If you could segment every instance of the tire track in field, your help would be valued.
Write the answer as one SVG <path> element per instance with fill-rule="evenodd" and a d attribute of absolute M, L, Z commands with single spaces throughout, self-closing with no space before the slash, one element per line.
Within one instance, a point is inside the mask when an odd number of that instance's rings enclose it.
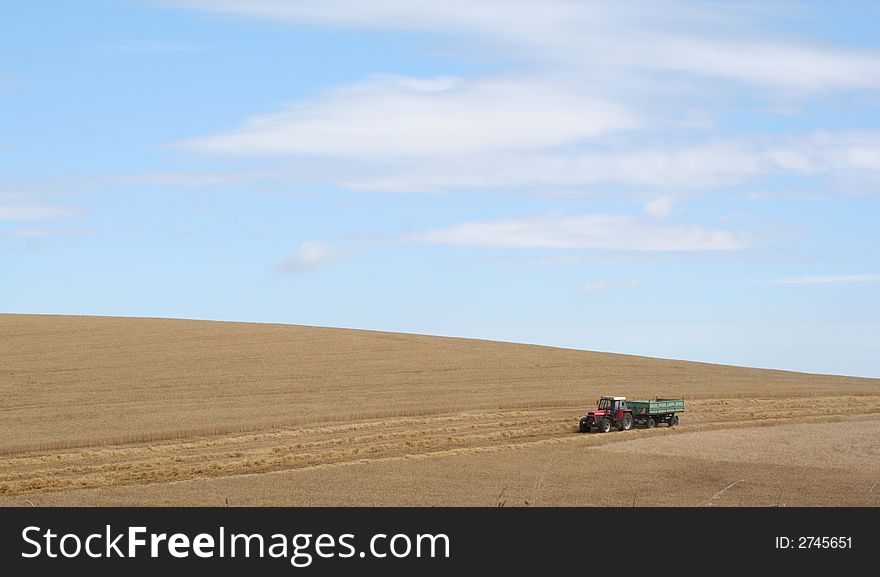
<path fill-rule="evenodd" d="M 501 450 L 544 443 L 577 442 L 589 447 L 635 439 L 642 435 L 677 434 L 676 430 L 633 431 L 624 435 L 575 435 L 578 410 L 573 407 L 547 407 L 530 409 L 488 410 L 417 417 L 411 416 L 201 437 L 147 444 L 132 444 L 101 448 L 83 448 L 52 452 L 36 452 L 0 459 L 0 495 L 126 485 L 174 482 L 201 477 L 221 477 L 406 458 L 427 458 L 438 455 Z M 840 397 L 781 399 L 717 399 L 691 402 L 680 429 L 693 432 L 725 428 L 767 426 L 797 421 L 824 422 L 859 415 L 880 414 L 880 396 L 854 398 Z"/>
<path fill-rule="evenodd" d="M 117 447 L 73 449 L 59 452 L 31 452 L 25 456 L 0 460 L 0 472 L 7 466 L 37 465 L 42 463 L 86 461 L 104 458 L 125 459 L 158 452 L 173 451 L 176 455 L 195 451 L 218 450 L 234 446 L 245 447 L 267 443 L 282 443 L 286 441 L 298 441 L 292 448 L 313 447 L 384 438 L 394 436 L 411 436 L 426 430 L 440 429 L 446 433 L 469 429 L 475 430 L 496 427 L 500 425 L 512 426 L 556 419 L 534 412 L 512 411 L 510 412 L 474 413 L 433 417 L 388 419 L 380 421 L 369 421 L 317 427 L 275 430 L 253 433 L 232 434 L 197 438 L 191 441 L 171 441 L 155 444 L 131 444 Z"/>
<path fill-rule="evenodd" d="M 0 461 L 0 494 L 13 494 L 27 491 L 110 486 L 124 484 L 166 482 L 202 476 L 223 476 L 307 467 L 323 464 L 421 453 L 453 448 L 481 447 L 514 443 L 560 435 L 571 431 L 571 425 L 557 417 L 539 414 L 529 416 L 496 414 L 490 415 L 470 414 L 459 417 L 435 418 L 377 429 L 371 424 L 372 433 L 360 434 L 362 424 L 344 427 L 328 427 L 329 431 L 282 431 L 260 435 L 234 436 L 193 443 L 169 443 L 162 445 L 25 457 Z"/>

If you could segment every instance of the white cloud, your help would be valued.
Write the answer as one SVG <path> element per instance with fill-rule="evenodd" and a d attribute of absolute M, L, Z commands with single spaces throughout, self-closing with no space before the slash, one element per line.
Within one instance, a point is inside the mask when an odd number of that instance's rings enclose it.
<path fill-rule="evenodd" d="M 636 122 L 633 115 L 619 106 L 588 96 L 556 79 L 499 78 L 475 80 L 447 77 L 424 79 L 399 76 L 381 76 L 335 90 L 321 98 L 294 103 L 282 112 L 257 116 L 231 132 L 184 141 L 177 146 L 196 151 L 221 154 L 330 156 L 356 158 L 396 158 L 458 156 L 555 147 L 606 133 L 633 127 Z"/>
<path fill-rule="evenodd" d="M 505 62 L 508 76 L 479 78 L 379 76 L 335 89 L 313 99 L 294 102 L 276 113 L 257 114 L 237 128 L 176 143 L 183 149 L 211 154 L 250 155 L 326 161 L 322 177 L 355 190 L 421 192 L 466 188 L 580 187 L 605 183 L 694 194 L 775 174 L 829 177 L 841 189 L 857 192 L 873 191 L 880 182 L 880 133 L 873 131 L 696 141 L 694 118 L 703 130 L 716 122 L 707 111 L 729 109 L 718 105 L 729 95 L 760 99 L 753 87 L 770 89 L 771 105 L 779 107 L 790 97 L 796 104 L 832 91 L 880 90 L 880 51 L 803 41 L 772 27 L 773 16 L 795 17 L 784 6 L 711 2 L 645 1 L 618 3 L 577 0 L 420 0 L 326 0 L 322 2 L 284 2 L 276 0 L 180 0 L 167 5 L 302 24 L 437 32 L 479 44 L 481 56 Z M 305 167 L 311 177 L 320 169 Z"/>
<path fill-rule="evenodd" d="M 621 282 L 612 282 L 603 279 L 586 283 L 583 287 L 583 291 L 587 294 L 603 293 L 615 291 L 624 288 L 631 288 L 639 286 L 640 282 L 635 279 L 631 279 Z"/>
<path fill-rule="evenodd" d="M 29 228 L 23 228 L 4 231 L 0 235 L 9 238 L 26 239 L 30 240 L 47 239 L 61 237 L 77 237 L 92 236 L 97 235 L 99 231 L 93 228 L 86 228 L 68 227 L 60 228 L 38 227 L 33 227 Z"/>
<path fill-rule="evenodd" d="M 774 280 L 771 284 L 788 285 L 807 285 L 840 284 L 865 283 L 880 282 L 880 275 L 876 274 L 863 274 L 861 275 L 812 275 L 796 277 L 787 277 Z"/>
<path fill-rule="evenodd" d="M 667 217 L 671 214 L 673 206 L 673 202 L 671 198 L 667 197 L 662 197 L 649 202 L 644 207 L 644 213 L 648 216 L 657 219 L 662 219 Z"/>
<path fill-rule="evenodd" d="M 786 191 L 780 191 L 754 190 L 744 194 L 743 198 L 750 200 L 786 200 L 801 201 L 805 200 L 810 201 L 824 201 L 833 198 L 828 194 L 794 190 Z"/>
<path fill-rule="evenodd" d="M 743 184 L 757 178 L 778 175 L 790 175 L 828 179 L 834 187 L 862 193 L 875 191 L 880 180 L 880 163 L 873 165 L 874 155 L 880 155 L 880 131 L 851 131 L 835 133 L 821 132 L 797 136 L 767 136 L 652 147 L 626 142 L 602 142 L 602 146 L 587 146 L 563 150 L 489 154 L 473 157 L 413 159 L 406 163 L 377 163 L 368 171 L 348 170 L 343 184 L 355 190 L 384 191 L 431 191 L 458 188 L 522 188 L 575 187 L 588 185 L 617 184 L 640 189 L 674 190 L 679 194 L 702 193 L 716 188 Z"/>
<path fill-rule="evenodd" d="M 878 51 L 834 46 L 794 39 L 785 29 L 781 34 L 769 24 L 775 14 L 785 10 L 782 5 L 744 7 L 739 3 L 646 0 L 622 3 L 581 0 L 471 0 L 463 3 L 444 0 L 382 0 L 367 2 L 360 0 L 325 0 L 319 2 L 284 2 L 276 0 L 180 0 L 169 4 L 188 8 L 306 24 L 423 31 L 457 35 L 482 44 L 485 50 L 495 48 L 515 53 L 524 61 L 535 60 L 590 72 L 630 77 L 647 73 L 672 72 L 712 79 L 723 79 L 790 92 L 807 92 L 880 87 L 880 57 Z"/>
<path fill-rule="evenodd" d="M 302 242 L 296 250 L 277 265 L 277 268 L 285 272 L 301 272 L 315 270 L 325 267 L 338 261 L 347 256 L 345 252 L 338 249 L 326 241 L 316 240 Z"/>
<path fill-rule="evenodd" d="M 877 88 L 880 84 L 880 53 L 809 45 L 805 43 L 787 43 L 762 40 L 754 41 L 735 39 L 714 40 L 696 37 L 676 39 L 664 36 L 656 45 L 660 48 L 658 69 L 674 70 L 711 77 L 725 78 L 745 83 L 772 87 L 786 91 L 807 92 L 844 89 Z"/>
<path fill-rule="evenodd" d="M 880 186 L 880 131 L 817 132 L 798 136 L 777 135 L 666 145 L 639 145 L 629 139 L 614 138 L 579 140 L 580 146 L 556 147 L 541 146 L 554 138 L 549 127 L 542 133 L 531 134 L 525 128 L 516 135 L 509 129 L 507 142 L 469 133 L 470 127 L 455 135 L 450 128 L 446 140 L 421 143 L 415 123 L 407 136 L 406 130 L 384 131 L 380 117 L 364 112 L 360 129 L 343 138 L 346 128 L 338 125 L 322 141 L 316 138 L 311 153 L 328 156 L 324 162 L 305 163 L 290 171 L 252 171 L 248 173 L 160 174 L 138 178 L 160 183 L 206 185 L 271 180 L 328 179 L 353 190 L 388 192 L 428 192 L 476 188 L 537 189 L 566 188 L 614 184 L 636 189 L 661 191 L 662 196 L 645 212 L 659 218 L 665 209 L 674 207 L 668 192 L 674 190 L 676 196 L 700 194 L 722 187 L 740 185 L 765 176 L 788 175 L 828 179 L 826 189 L 870 194 Z M 299 136 L 291 136 L 290 125 L 280 125 L 185 142 L 182 146 L 205 151 L 211 149 L 257 153 L 256 140 L 264 140 L 264 150 L 301 150 L 298 158 L 305 159 L 310 139 L 326 120 L 332 128 L 337 123 L 317 114 L 314 125 Z M 554 134 L 560 143 L 573 134 L 567 127 Z M 778 193 L 748 193 L 747 198 L 767 198 Z M 376 122 L 373 132 L 366 129 L 370 122 Z M 352 100 L 352 111 L 359 108 Z"/>
<path fill-rule="evenodd" d="M 79 208 L 66 206 L 41 204 L 29 204 L 11 203 L 9 204 L 0 204 L 0 220 L 10 220 L 14 221 L 23 220 L 48 220 L 63 219 L 81 217 L 85 215 L 85 211 Z"/>
<path fill-rule="evenodd" d="M 497 248 L 572 248 L 629 251 L 733 251 L 748 248 L 752 242 L 744 235 L 730 230 L 712 229 L 694 225 L 669 225 L 646 221 L 628 215 L 600 214 L 573 216 L 556 214 L 518 219 L 468 222 L 454 226 L 410 235 L 407 240 L 428 243 Z"/>

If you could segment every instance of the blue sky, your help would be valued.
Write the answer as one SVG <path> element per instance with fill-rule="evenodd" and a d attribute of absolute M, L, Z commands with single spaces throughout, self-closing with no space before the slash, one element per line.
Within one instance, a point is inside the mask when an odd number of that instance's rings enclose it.
<path fill-rule="evenodd" d="M 125 2 L 73 1 L 6 3 L 0 29 L 0 312 L 176 317 L 321 325 L 485 338 L 713 362 L 880 377 L 880 231 L 880 8 L 873 2 L 594 2 L 561 0 L 385 1 L 182 0 Z"/>

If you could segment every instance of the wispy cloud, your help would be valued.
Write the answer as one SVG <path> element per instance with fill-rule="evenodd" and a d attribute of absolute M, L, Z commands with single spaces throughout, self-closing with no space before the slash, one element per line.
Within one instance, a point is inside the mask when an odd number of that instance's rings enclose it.
<path fill-rule="evenodd" d="M 235 131 L 180 142 L 174 146 L 203 153 L 321 158 L 331 162 L 304 168 L 314 178 L 328 179 L 357 191 L 420 192 L 481 188 L 538 189 L 610 185 L 694 194 L 742 184 L 768 176 L 789 175 L 826 179 L 827 189 L 871 193 L 880 183 L 880 131 L 819 132 L 795 136 L 778 135 L 650 146 L 638 143 L 616 131 L 634 129 L 642 122 L 637 113 L 607 104 L 591 107 L 592 114 L 582 113 L 575 97 L 557 95 L 556 101 L 570 103 L 548 106 L 554 99 L 502 98 L 506 104 L 495 104 L 487 95 L 459 97 L 452 85 L 431 93 L 406 88 L 396 95 L 385 83 L 402 82 L 385 78 L 367 90 L 371 94 L 362 102 L 345 88 L 325 102 L 318 100 L 291 105 L 287 112 L 258 117 Z M 672 202 L 661 198 L 648 211 L 656 216 Z M 266 173 L 250 172 L 251 179 L 266 179 Z M 236 175 L 226 174 L 212 180 L 234 180 Z M 203 174 L 197 179 L 210 184 L 212 176 Z M 606 132 L 617 133 L 611 138 L 594 138 Z"/>
<path fill-rule="evenodd" d="M 668 197 L 662 197 L 647 203 L 644 207 L 644 213 L 648 216 L 657 219 L 662 219 L 667 217 L 672 213 L 673 207 L 673 200 Z"/>
<path fill-rule="evenodd" d="M 774 280 L 771 284 L 784 285 L 814 285 L 837 284 L 866 283 L 880 282 L 880 274 L 862 274 L 858 275 L 811 275 L 796 277 L 787 277 Z"/>
<path fill-rule="evenodd" d="M 766 18 L 775 14 L 773 5 L 762 10 L 744 11 L 739 3 L 660 1 L 641 1 L 622 3 L 579 0 L 473 0 L 468 2 L 389 0 L 377 3 L 354 0 L 328 0 L 318 3 L 265 0 L 179 0 L 171 5 L 216 12 L 310 24 L 452 33 L 492 47 L 518 52 L 523 59 L 537 60 L 616 76 L 668 72 L 723 79 L 788 91 L 817 91 L 880 86 L 880 59 L 877 51 L 832 46 L 788 38 L 781 41 Z M 621 37 L 633 39 L 622 44 Z"/>
<path fill-rule="evenodd" d="M 642 189 L 674 190 L 681 194 L 702 194 L 715 189 L 739 185 L 768 176 L 788 175 L 827 179 L 827 188 L 868 193 L 876 191 L 880 182 L 880 131 L 853 131 L 835 133 L 821 132 L 796 136 L 769 136 L 706 141 L 701 143 L 646 146 L 627 140 L 606 139 L 593 146 L 588 144 L 563 150 L 484 154 L 477 157 L 414 159 L 407 163 L 387 163 L 374 166 L 370 173 L 349 172 L 348 187 L 364 190 L 416 191 L 447 190 L 453 188 L 525 188 L 570 187 L 610 184 Z"/>
<path fill-rule="evenodd" d="M 621 4 L 580 0 L 477 0 L 456 4 L 445 0 L 362 2 L 358 0 L 329 0 L 319 3 L 260 0 L 178 0 L 166 5 L 302 24 L 436 32 L 480 45 L 482 55 L 502 61 L 507 74 L 474 78 L 381 76 L 339 87 L 313 99 L 292 102 L 281 110 L 254 115 L 240 126 L 175 143 L 181 149 L 208 154 L 330 160 L 322 177 L 357 191 L 430 192 L 453 189 L 582 187 L 608 184 L 696 195 L 774 175 L 825 177 L 840 189 L 863 193 L 875 190 L 880 182 L 880 131 L 783 135 L 725 139 L 695 137 L 694 124 L 710 128 L 717 120 L 711 112 L 727 94 L 766 97 L 776 106 L 789 101 L 799 104 L 835 92 L 880 91 L 880 51 L 799 39 L 771 25 L 775 16 L 794 17 L 780 3 L 744 11 L 738 3 L 659 1 L 638 1 Z M 661 202 L 646 213 L 656 216 L 665 209 Z"/>
<path fill-rule="evenodd" d="M 283 272 L 294 273 L 311 271 L 323 268 L 337 262 L 346 257 L 348 253 L 335 247 L 328 242 L 320 240 L 312 240 L 301 243 L 293 253 L 277 264 L 276 268 Z"/>
<path fill-rule="evenodd" d="M 80 218 L 87 216 L 87 212 L 78 207 L 41 202 L 39 198 L 19 192 L 0 192 L 0 223 L 16 223 L 8 226 L 14 226 L 0 231 L 0 238 L 32 240 L 41 240 L 59 237 L 87 236 L 97 234 L 97 230 L 93 228 L 72 226 L 64 226 L 54 222 Z"/>
<path fill-rule="evenodd" d="M 497 248 L 571 248 L 628 251 L 733 251 L 748 248 L 752 242 L 745 234 L 730 230 L 714 229 L 693 225 L 661 224 L 627 215 L 597 214 L 574 216 L 555 214 L 518 219 L 468 222 L 450 227 L 418 233 L 407 237 L 411 241 L 428 243 Z"/>
<path fill-rule="evenodd" d="M 629 288 L 639 286 L 640 282 L 636 279 L 631 279 L 621 282 L 613 282 L 603 279 L 586 283 L 583 287 L 583 291 L 587 294 L 605 293 L 620 290 L 618 289 Z"/>
<path fill-rule="evenodd" d="M 99 233 L 98 229 L 93 228 L 73 227 L 49 228 L 51 227 L 31 227 L 27 228 L 21 228 L 3 231 L 0 235 L 7 238 L 34 240 L 49 239 L 63 237 L 80 237 L 93 236 Z"/>
<path fill-rule="evenodd" d="M 451 77 L 423 79 L 399 76 L 381 76 L 335 90 L 321 98 L 294 103 L 282 112 L 256 116 L 234 131 L 180 142 L 178 146 L 190 150 L 220 154 L 329 156 L 355 158 L 402 158 L 470 155 L 522 150 L 538 150 L 633 127 L 637 120 L 621 106 L 592 97 L 554 78 L 546 82 L 514 77 L 473 80 Z"/>
<path fill-rule="evenodd" d="M 77 207 L 43 204 L 36 204 L 0 203 L 0 221 L 4 220 L 11 221 L 34 220 L 50 220 L 74 218 L 85 216 L 85 211 Z"/>
<path fill-rule="evenodd" d="M 800 201 L 824 201 L 833 198 L 831 194 L 802 191 L 779 191 L 755 190 L 744 193 L 743 198 L 750 200 L 777 200 Z"/>

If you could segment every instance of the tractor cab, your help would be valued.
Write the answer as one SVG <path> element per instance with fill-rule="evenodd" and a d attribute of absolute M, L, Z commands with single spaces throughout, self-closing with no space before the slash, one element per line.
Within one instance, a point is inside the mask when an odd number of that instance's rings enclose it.
<path fill-rule="evenodd" d="M 597 403 L 597 410 L 609 411 L 616 415 L 619 411 L 623 411 L 627 410 L 626 397 L 615 397 L 607 396 L 601 398 Z"/>

